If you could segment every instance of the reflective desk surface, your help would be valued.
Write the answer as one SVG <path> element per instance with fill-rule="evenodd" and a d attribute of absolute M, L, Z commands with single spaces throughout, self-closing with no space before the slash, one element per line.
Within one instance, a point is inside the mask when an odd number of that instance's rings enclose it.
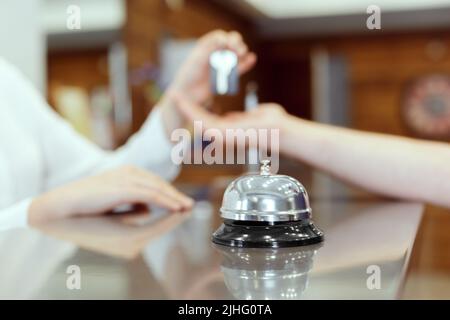
<path fill-rule="evenodd" d="M 312 199 L 313 220 L 325 233 L 326 240 L 320 245 L 281 249 L 243 249 L 214 246 L 209 239 L 221 222 L 218 211 L 222 191 L 205 186 L 196 191 L 200 200 L 192 212 L 187 214 L 152 214 L 141 212 L 90 218 L 76 218 L 48 223 L 36 229 L 4 231 L 0 233 L 0 298 L 17 299 L 23 298 L 52 299 L 286 299 L 396 299 L 401 293 L 406 271 L 423 209 L 421 204 L 341 197 Z M 71 289 L 75 284 L 79 273 L 81 289 Z M 376 288 L 379 274 L 380 288 Z"/>

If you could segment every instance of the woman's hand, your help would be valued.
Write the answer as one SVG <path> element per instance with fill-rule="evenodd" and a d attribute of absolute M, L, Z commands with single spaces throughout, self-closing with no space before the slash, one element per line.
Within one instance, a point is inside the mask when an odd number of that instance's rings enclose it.
<path fill-rule="evenodd" d="M 241 147 L 240 143 L 244 141 L 247 147 L 248 140 L 246 137 L 248 129 L 258 130 L 263 129 L 268 130 L 262 134 L 266 136 L 266 139 L 259 139 L 259 132 L 257 135 L 259 148 L 266 148 L 271 149 L 274 147 L 284 153 L 285 142 L 290 140 L 292 135 L 291 131 L 297 127 L 299 122 L 304 120 L 298 119 L 294 121 L 292 116 L 287 113 L 282 106 L 274 103 L 268 103 L 262 104 L 248 112 L 231 112 L 221 116 L 212 113 L 206 110 L 197 104 L 184 97 L 177 96 L 177 105 L 186 118 L 192 122 L 201 121 L 203 130 L 214 129 L 208 133 L 214 135 L 217 129 L 222 136 L 219 141 L 223 141 L 228 147 Z M 278 130 L 278 134 L 279 139 L 273 141 L 271 130 Z M 228 139 L 227 130 L 234 130 L 232 139 Z M 236 135 L 245 135 L 235 140 Z"/>
<path fill-rule="evenodd" d="M 213 114 L 188 98 L 177 94 L 176 99 L 176 103 L 181 113 L 191 122 L 198 121 L 202 121 L 202 128 L 205 130 L 211 128 L 217 129 L 224 133 L 226 129 L 278 129 L 282 131 L 288 126 L 290 117 L 283 107 L 274 103 L 266 103 L 262 104 L 248 112 L 231 112 L 221 116 Z"/>
<path fill-rule="evenodd" d="M 29 214 L 29 223 L 34 224 L 41 221 L 66 217 L 76 215 L 90 215 L 104 213 L 126 204 L 149 204 L 165 208 L 171 211 L 179 211 L 190 209 L 193 205 L 193 200 L 178 191 L 166 181 L 156 175 L 145 170 L 130 166 L 125 166 L 99 175 L 86 178 L 63 186 L 37 197 L 30 205 Z"/>
<path fill-rule="evenodd" d="M 238 56 L 238 70 L 241 75 L 252 68 L 256 62 L 256 55 L 249 51 L 241 35 L 235 31 L 228 32 L 221 30 L 217 30 L 209 33 L 200 38 L 192 51 L 179 70 L 175 78 L 159 104 L 162 109 L 162 113 L 166 128 L 169 134 L 175 129 L 179 127 L 183 124 L 183 118 L 175 106 L 174 98 L 174 94 L 180 94 L 187 97 L 195 103 L 199 105 L 205 105 L 212 97 L 212 93 L 210 87 L 210 76 L 209 57 L 212 52 L 219 49 L 228 49 L 235 52 Z"/>
<path fill-rule="evenodd" d="M 235 52 L 238 57 L 238 70 L 241 75 L 252 68 L 256 61 L 256 55 L 249 51 L 240 33 L 234 31 L 228 32 L 221 30 L 217 30 L 208 33 L 200 38 L 192 51 L 178 72 L 174 81 L 168 90 L 173 90 L 182 94 L 201 105 L 211 98 L 212 93 L 210 89 L 209 70 L 210 72 L 209 59 L 211 53 L 219 49 L 227 49 Z"/>

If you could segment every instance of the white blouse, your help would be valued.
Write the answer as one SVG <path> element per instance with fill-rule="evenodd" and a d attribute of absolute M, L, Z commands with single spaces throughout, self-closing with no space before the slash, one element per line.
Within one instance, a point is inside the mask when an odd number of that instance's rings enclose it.
<path fill-rule="evenodd" d="M 178 168 L 170 159 L 172 145 L 165 134 L 160 114 L 157 108 L 148 118 L 139 132 L 132 136 L 126 144 L 114 152 L 104 151 L 74 131 L 72 127 L 50 108 L 44 99 L 18 71 L 4 60 L 0 59 L 0 230 L 23 226 L 27 226 L 27 211 L 33 197 L 45 191 L 78 178 L 121 165 L 130 164 L 149 169 L 167 179 L 173 178 L 178 172 Z"/>

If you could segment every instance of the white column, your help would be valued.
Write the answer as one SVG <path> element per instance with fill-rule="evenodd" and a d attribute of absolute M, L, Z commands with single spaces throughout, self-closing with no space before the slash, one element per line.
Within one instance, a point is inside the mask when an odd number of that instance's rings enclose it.
<path fill-rule="evenodd" d="M 33 83 L 38 89 L 45 93 L 46 87 L 46 39 L 41 20 L 42 16 L 41 8 L 43 0 L 0 0 L 0 56 L 6 59 L 20 69 Z"/>

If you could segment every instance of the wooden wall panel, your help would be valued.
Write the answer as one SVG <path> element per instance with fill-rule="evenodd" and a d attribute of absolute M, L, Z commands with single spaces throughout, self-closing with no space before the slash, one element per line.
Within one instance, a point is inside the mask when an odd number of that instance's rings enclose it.
<path fill-rule="evenodd" d="M 47 72 L 48 84 L 47 84 L 49 96 L 48 97 L 50 105 L 54 106 L 52 99 L 51 93 L 54 88 L 61 85 L 72 86 L 76 86 L 84 89 L 89 92 L 93 89 L 99 86 L 107 86 L 109 83 L 107 60 L 107 47 L 100 49 L 70 50 L 49 52 L 48 57 L 48 68 Z"/>
<path fill-rule="evenodd" d="M 409 83 L 418 77 L 432 73 L 441 73 L 450 74 L 450 30 L 439 30 L 403 33 L 385 33 L 381 32 L 318 38 L 277 39 L 263 42 L 263 53 L 279 60 L 302 61 L 317 47 L 328 50 L 331 54 L 335 53 L 345 57 L 349 64 L 350 103 L 352 127 L 364 130 L 403 135 L 412 135 L 407 129 L 402 120 L 401 113 L 402 96 Z M 263 77 L 271 76 L 268 71 Z"/>
<path fill-rule="evenodd" d="M 411 82 L 419 77 L 433 73 L 439 73 L 450 74 L 450 33 L 437 36 L 431 34 L 420 34 L 416 35 L 407 35 L 356 39 L 340 45 L 336 50 L 343 51 L 348 58 L 350 67 L 350 77 L 352 121 L 354 127 L 358 129 L 404 135 L 412 135 L 403 123 L 401 112 L 402 101 L 405 90 Z"/>

